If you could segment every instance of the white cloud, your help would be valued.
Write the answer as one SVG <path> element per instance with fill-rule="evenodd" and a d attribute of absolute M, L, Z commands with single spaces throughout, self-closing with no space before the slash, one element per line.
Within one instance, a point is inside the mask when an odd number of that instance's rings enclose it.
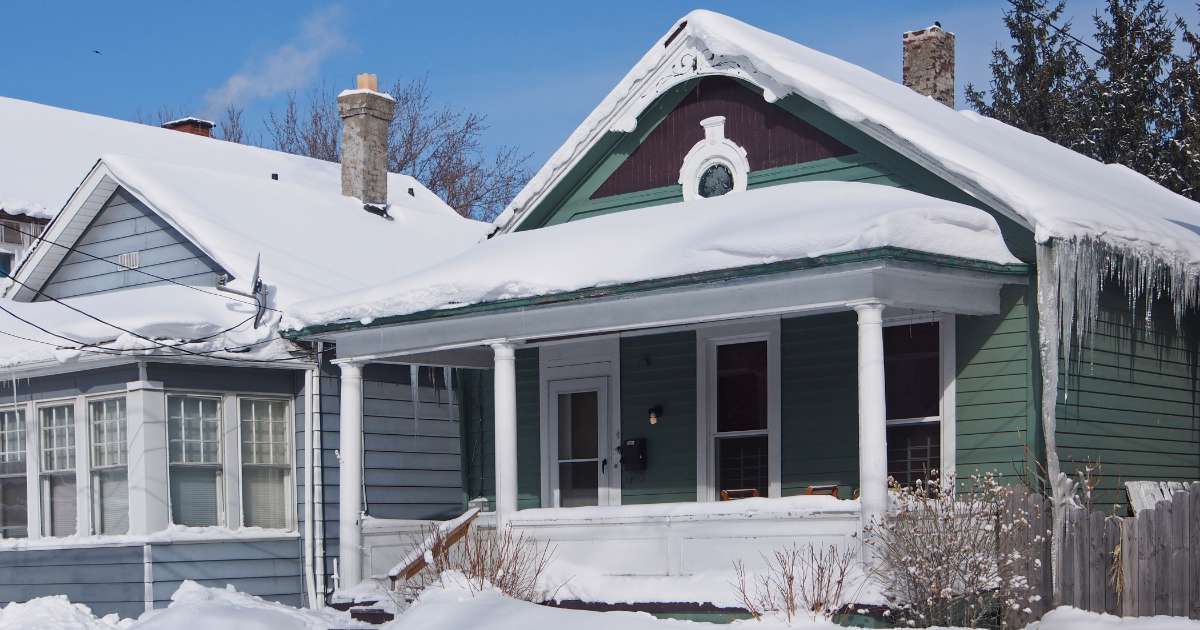
<path fill-rule="evenodd" d="M 343 12 L 339 5 L 316 11 L 305 18 L 298 33 L 289 41 L 259 58 L 250 59 L 240 71 L 231 76 L 220 86 L 209 91 L 205 96 L 205 113 L 211 117 L 230 105 L 243 106 L 251 102 L 308 85 L 316 77 L 321 65 L 331 56 L 347 45 Z"/>

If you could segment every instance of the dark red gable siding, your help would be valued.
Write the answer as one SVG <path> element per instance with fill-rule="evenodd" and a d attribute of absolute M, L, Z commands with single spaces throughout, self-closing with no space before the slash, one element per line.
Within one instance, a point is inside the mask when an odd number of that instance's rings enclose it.
<path fill-rule="evenodd" d="M 712 116 L 726 116 L 726 136 L 747 150 L 751 170 L 759 170 L 852 154 L 853 150 L 775 105 L 765 102 L 762 97 L 732 79 L 724 77 L 710 77 L 701 80 L 683 100 L 610 176 L 592 195 L 593 199 L 665 186 L 677 183 L 681 164 L 686 154 L 704 135 L 699 121 Z"/>

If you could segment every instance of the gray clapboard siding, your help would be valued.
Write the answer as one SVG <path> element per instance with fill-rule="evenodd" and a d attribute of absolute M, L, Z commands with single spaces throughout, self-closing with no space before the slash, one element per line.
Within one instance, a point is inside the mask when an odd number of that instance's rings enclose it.
<path fill-rule="evenodd" d="M 186 578 L 206 586 L 222 587 L 229 585 L 242 592 L 291 605 L 300 605 L 303 598 L 303 567 L 301 559 L 301 544 L 298 538 L 281 540 L 196 542 L 152 546 L 151 555 L 153 562 L 153 594 L 156 609 L 169 604 L 170 597 Z"/>
<path fill-rule="evenodd" d="M 57 299 L 161 282 L 146 274 L 119 267 L 113 261 L 121 254 L 139 252 L 141 271 L 189 284 L 213 286 L 222 271 L 219 266 L 161 218 L 143 204 L 119 189 L 104 206 L 75 244 L 77 251 L 67 255 L 43 287 L 44 294 Z M 93 256 L 106 259 L 97 261 Z"/>
<path fill-rule="evenodd" d="M 144 609 L 143 554 L 140 546 L 39 550 L 7 550 L 0 553 L 0 605 L 15 601 L 24 601 L 37 597 L 56 594 L 66 594 L 72 601 L 88 604 L 97 615 L 116 613 L 126 617 L 139 615 Z"/>

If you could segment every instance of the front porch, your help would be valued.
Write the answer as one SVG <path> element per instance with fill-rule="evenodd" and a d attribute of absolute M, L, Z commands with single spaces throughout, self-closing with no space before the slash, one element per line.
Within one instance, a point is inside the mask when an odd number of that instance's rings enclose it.
<path fill-rule="evenodd" d="M 883 256 L 841 264 L 634 291 L 614 291 L 454 313 L 339 333 L 336 338 L 342 375 L 341 548 L 343 586 L 358 583 L 363 570 L 346 559 L 361 557 L 358 445 L 352 443 L 362 416 L 359 374 L 368 362 L 418 363 L 463 368 L 460 393 L 487 402 L 479 422 L 464 420 L 469 445 L 464 455 L 468 492 L 488 499 L 497 524 L 555 544 L 558 565 L 599 575 L 678 578 L 730 571 L 734 559 L 756 565 L 762 553 L 791 543 L 848 544 L 886 510 L 888 474 L 905 480 L 955 466 L 956 316 L 1000 314 L 1002 286 L 1024 284 L 1024 270 L 947 265 Z"/>

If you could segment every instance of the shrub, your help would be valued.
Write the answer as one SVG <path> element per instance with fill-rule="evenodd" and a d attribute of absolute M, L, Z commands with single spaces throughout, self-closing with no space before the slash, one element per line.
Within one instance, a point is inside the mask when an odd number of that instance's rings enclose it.
<path fill-rule="evenodd" d="M 536 541 L 507 528 L 500 531 L 472 526 L 469 532 L 454 545 L 446 545 L 445 534 L 435 525 L 430 525 L 419 543 L 424 549 L 425 566 L 417 575 L 397 585 L 397 589 L 411 602 L 430 584 L 442 584 L 453 575 L 474 592 L 494 588 L 513 598 L 535 602 L 543 601 L 547 594 L 539 585 L 544 574 L 553 557 L 553 550 L 548 543 Z M 437 555 L 430 550 L 440 550 Z"/>
<path fill-rule="evenodd" d="M 750 578 L 742 561 L 735 562 L 738 596 L 744 608 L 757 620 L 768 614 L 783 616 L 789 623 L 802 614 L 812 621 L 819 617 L 827 620 L 844 605 L 843 594 L 855 554 L 852 547 L 840 548 L 834 545 L 818 550 L 812 543 L 803 548 L 794 544 L 764 557 L 765 567 L 763 571 Z"/>

